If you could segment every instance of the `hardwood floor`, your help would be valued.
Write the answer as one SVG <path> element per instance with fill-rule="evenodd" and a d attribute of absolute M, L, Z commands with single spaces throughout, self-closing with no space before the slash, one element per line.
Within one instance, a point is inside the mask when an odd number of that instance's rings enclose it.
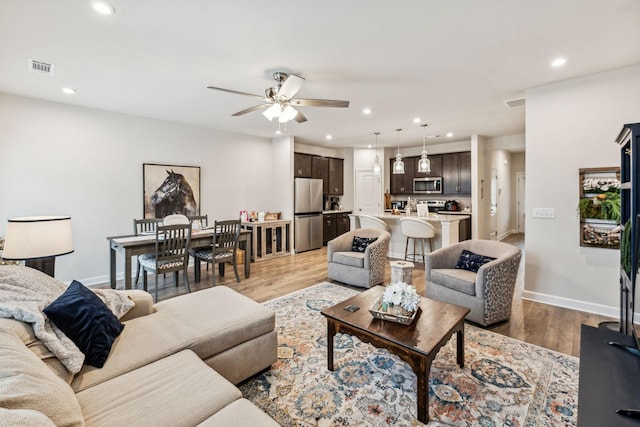
<path fill-rule="evenodd" d="M 488 330 L 566 354 L 579 356 L 580 342 L 580 324 L 596 325 L 601 322 L 615 319 L 535 302 L 522 300 L 524 258 L 521 263 L 514 295 L 512 316 L 510 320 L 490 326 Z M 224 277 L 216 277 L 216 284 L 227 286 L 259 302 L 263 302 L 324 281 L 330 281 L 327 276 L 326 247 L 320 249 L 290 256 L 251 264 L 251 278 L 246 279 L 240 270 L 241 283 L 236 283 L 232 268 L 227 265 Z M 179 287 L 173 285 L 173 275 L 168 275 L 166 279 L 160 278 L 159 300 L 163 300 L 186 292 L 181 274 Z M 192 292 L 211 286 L 211 269 L 207 270 L 203 267 L 201 283 L 194 282 L 192 270 L 189 277 Z M 413 273 L 413 282 L 419 293 L 424 293 L 424 265 L 417 263 Z M 524 248 L 524 235 L 515 234 L 502 241 Z M 390 268 L 386 268 L 386 282 L 390 281 Z M 153 276 L 149 275 L 150 290 L 153 290 Z M 142 288 L 141 278 L 137 287 Z M 118 282 L 118 287 L 123 288 L 122 282 Z"/>

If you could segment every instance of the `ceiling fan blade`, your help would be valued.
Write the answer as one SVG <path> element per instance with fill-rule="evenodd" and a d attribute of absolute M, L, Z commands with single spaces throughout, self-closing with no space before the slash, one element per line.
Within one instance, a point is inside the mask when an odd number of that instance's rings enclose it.
<path fill-rule="evenodd" d="M 300 89 L 304 83 L 305 79 L 301 77 L 296 75 L 290 74 L 284 82 L 280 88 L 277 94 L 280 97 L 288 100 L 292 98 Z"/>
<path fill-rule="evenodd" d="M 247 96 L 256 97 L 261 99 L 265 99 L 265 97 L 261 95 L 257 95 L 244 92 L 237 91 L 228 89 L 210 86 L 207 86 L 208 89 L 211 89 L 230 93 L 235 94 Z"/>
<path fill-rule="evenodd" d="M 269 103 L 264 103 L 266 104 L 263 104 L 251 107 L 241 111 L 232 114 L 232 116 L 240 116 L 257 110 L 265 107 L 268 106 L 273 105 Z"/>
<path fill-rule="evenodd" d="M 302 123 L 307 121 L 306 115 L 305 117 L 304 114 L 299 111 L 298 111 L 294 119 L 297 123 Z"/>
<path fill-rule="evenodd" d="M 299 106 L 322 107 L 328 107 L 347 108 L 349 105 L 349 101 L 334 100 L 322 99 L 294 99 L 290 101 L 291 104 Z"/>

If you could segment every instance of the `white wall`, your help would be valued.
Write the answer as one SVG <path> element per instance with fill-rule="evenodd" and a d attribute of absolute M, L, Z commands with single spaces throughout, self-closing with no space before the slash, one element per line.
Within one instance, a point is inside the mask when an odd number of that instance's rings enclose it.
<path fill-rule="evenodd" d="M 526 172 L 525 165 L 525 152 L 519 152 L 517 153 L 511 153 L 511 178 L 510 178 L 512 187 L 511 210 L 510 216 L 511 218 L 511 223 L 510 227 L 515 233 L 517 230 L 517 194 L 517 172 Z"/>
<path fill-rule="evenodd" d="M 515 197 L 515 187 L 512 183 L 511 178 L 511 155 L 508 151 L 502 150 L 493 150 L 491 160 L 491 169 L 496 171 L 497 175 L 497 194 L 496 227 L 495 231 L 498 239 L 502 238 L 509 234 L 511 230 L 511 210 L 512 198 Z M 491 184 L 488 189 L 491 191 Z"/>
<path fill-rule="evenodd" d="M 54 214 L 72 215 L 75 252 L 56 259 L 56 277 L 66 282 L 76 278 L 87 284 L 106 282 L 109 268 L 108 237 L 132 233 L 132 219 L 143 216 L 142 163 L 150 163 L 201 166 L 201 212 L 211 219 L 236 218 L 241 210 L 282 210 L 280 206 L 272 205 L 272 148 L 269 140 L 90 109 L 4 94 L 0 94 L 0 235 L 4 235 L 8 217 Z M 118 259 L 118 271 L 122 271 L 122 260 Z"/>
<path fill-rule="evenodd" d="M 613 142 L 624 124 L 640 121 L 640 65 L 566 81 L 527 90 L 526 95 L 526 235 L 525 297 L 555 304 L 618 316 L 618 293 L 619 250 L 579 247 L 579 219 L 576 211 L 579 193 L 578 170 L 582 168 L 620 165 L 618 146 Z M 556 219 L 536 219 L 532 215 L 533 208 L 555 208 Z"/>

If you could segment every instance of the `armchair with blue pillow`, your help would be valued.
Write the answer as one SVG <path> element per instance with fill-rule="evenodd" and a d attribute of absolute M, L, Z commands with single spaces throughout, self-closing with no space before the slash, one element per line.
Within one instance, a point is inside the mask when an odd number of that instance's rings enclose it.
<path fill-rule="evenodd" d="M 425 265 L 426 297 L 466 307 L 471 310 L 466 319 L 484 326 L 509 319 L 511 314 L 512 302 L 517 275 L 521 258 L 521 251 L 517 247 L 503 242 L 486 240 L 468 240 L 432 252 L 427 255 Z"/>

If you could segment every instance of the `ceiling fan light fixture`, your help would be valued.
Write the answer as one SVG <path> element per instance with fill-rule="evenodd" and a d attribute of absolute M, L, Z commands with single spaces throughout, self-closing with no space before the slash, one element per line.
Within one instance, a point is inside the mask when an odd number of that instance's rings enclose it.
<path fill-rule="evenodd" d="M 398 133 L 398 150 L 396 155 L 396 159 L 393 164 L 393 169 L 392 173 L 395 174 L 404 174 L 405 172 L 404 162 L 402 161 L 402 157 L 399 150 L 399 139 L 400 131 L 403 129 L 395 129 Z"/>
<path fill-rule="evenodd" d="M 280 117 L 281 113 L 281 108 L 279 104 L 272 104 L 268 109 L 263 112 L 263 115 L 270 121 L 274 120 L 273 119 L 273 118 Z"/>
<path fill-rule="evenodd" d="M 290 105 L 287 105 L 282 111 L 279 116 L 279 120 L 281 123 L 285 123 L 289 121 L 294 119 L 298 113 L 297 110 Z"/>

